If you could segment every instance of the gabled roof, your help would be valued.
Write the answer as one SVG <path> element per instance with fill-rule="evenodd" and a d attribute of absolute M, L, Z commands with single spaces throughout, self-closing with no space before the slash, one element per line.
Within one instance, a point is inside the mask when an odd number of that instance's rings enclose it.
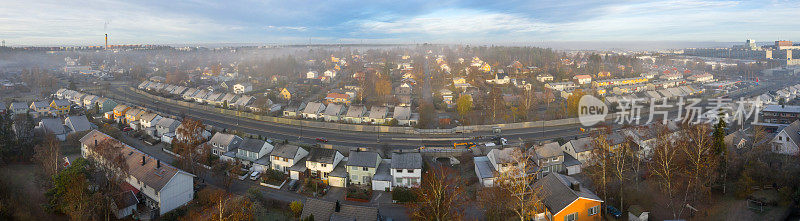
<path fill-rule="evenodd" d="M 96 144 L 108 140 L 113 145 L 119 148 L 121 155 L 125 158 L 129 174 L 145 184 L 148 187 L 153 188 L 156 192 L 160 192 L 173 177 L 179 173 L 182 173 L 194 177 L 194 175 L 176 168 L 166 163 L 161 162 L 159 167 L 156 159 L 109 136 L 97 130 L 93 130 L 79 140 L 82 144 L 87 146 L 91 149 Z M 143 156 L 145 160 L 144 165 L 142 165 Z"/>
<path fill-rule="evenodd" d="M 70 101 L 63 99 L 59 100 L 54 100 L 51 102 L 55 104 L 55 105 L 60 107 L 61 106 L 69 106 L 71 104 Z"/>
<path fill-rule="evenodd" d="M 797 120 L 783 128 L 782 131 L 784 132 L 791 138 L 795 145 L 800 145 L 800 120 Z"/>
<path fill-rule="evenodd" d="M 388 112 L 388 108 L 387 107 L 379 106 L 374 106 L 370 108 L 369 117 L 369 118 L 376 119 L 381 119 L 386 118 L 387 112 Z"/>
<path fill-rule="evenodd" d="M 588 151 L 590 151 L 594 149 L 593 140 L 591 137 L 585 137 L 569 141 L 567 142 L 571 144 L 577 154 L 578 153 Z"/>
<path fill-rule="evenodd" d="M 559 142 L 551 142 L 538 146 L 538 145 L 531 148 L 533 149 L 535 153 L 537 158 L 549 158 L 554 157 L 563 156 L 563 151 L 558 143 Z"/>
<path fill-rule="evenodd" d="M 411 115 L 411 109 L 410 107 L 406 107 L 398 106 L 399 107 L 395 107 L 393 114 L 393 118 L 399 120 L 406 120 L 410 119 Z"/>
<path fill-rule="evenodd" d="M 339 116 L 342 112 L 343 105 L 335 104 L 329 104 L 325 110 L 324 113 L 326 116 Z"/>
<path fill-rule="evenodd" d="M 390 173 L 391 167 L 391 159 L 382 159 L 380 163 L 376 170 L 376 172 L 373 176 L 372 180 L 386 181 L 390 181 L 392 180 L 391 171 Z"/>
<path fill-rule="evenodd" d="M 148 121 L 148 122 L 153 120 L 157 117 L 159 116 L 159 115 L 153 112 L 147 112 L 141 116 L 141 120 Z"/>
<path fill-rule="evenodd" d="M 181 123 L 181 122 L 171 118 L 164 118 L 160 120 L 159 120 L 157 124 L 155 125 L 158 126 L 168 128 L 177 128 Z"/>
<path fill-rule="evenodd" d="M 34 108 L 46 108 L 50 107 L 50 102 L 46 101 L 35 101 L 30 105 Z"/>
<path fill-rule="evenodd" d="M 542 194 L 544 197 L 543 203 L 553 215 L 556 215 L 579 198 L 583 198 L 603 202 L 599 197 L 579 183 L 576 179 L 568 176 L 556 173 L 549 173 L 544 177 L 533 184 L 542 188 Z M 580 186 L 578 191 L 571 188 L 571 183 L 578 183 Z"/>
<path fill-rule="evenodd" d="M 356 105 L 354 106 L 350 106 L 348 109 L 348 110 L 345 115 L 347 117 L 355 118 L 364 116 L 364 111 L 365 113 L 366 109 L 364 106 Z"/>
<path fill-rule="evenodd" d="M 507 147 L 509 148 L 499 149 L 493 149 L 488 152 L 490 153 L 487 153 L 487 157 L 491 157 L 495 159 L 495 162 L 499 164 L 512 163 L 514 162 L 514 156 L 512 156 L 517 148 L 511 147 Z"/>
<path fill-rule="evenodd" d="M 84 115 L 80 115 L 82 116 L 70 116 L 65 119 L 65 125 L 70 128 L 73 132 L 80 132 L 89 130 L 93 129 L 92 125 Z"/>
<path fill-rule="evenodd" d="M 313 148 L 309 151 L 308 160 L 308 161 L 313 162 L 332 164 L 334 163 L 336 155 L 337 155 L 338 151 L 333 149 L 319 148 Z"/>
<path fill-rule="evenodd" d="M 309 102 L 303 110 L 302 113 L 311 114 L 315 114 L 319 113 L 324 110 L 325 107 L 324 104 L 317 102 Z"/>
<path fill-rule="evenodd" d="M 420 153 L 392 153 L 391 168 L 394 169 L 422 169 L 422 158 Z"/>
<path fill-rule="evenodd" d="M 301 147 L 294 145 L 289 144 L 285 145 L 282 145 L 275 148 L 270 155 L 271 156 L 277 156 L 277 157 L 293 159 Z"/>
<path fill-rule="evenodd" d="M 347 166 L 352 166 L 365 167 L 376 168 L 380 160 L 379 154 L 375 152 L 357 151 L 350 151 L 348 158 Z"/>
<path fill-rule="evenodd" d="M 257 139 L 246 138 L 239 147 L 239 149 L 242 149 L 251 152 L 259 153 L 266 143 L 265 141 Z"/>
<path fill-rule="evenodd" d="M 44 119 L 41 119 L 40 123 L 43 128 L 44 129 L 49 132 L 57 135 L 66 133 L 66 129 L 65 126 L 61 120 L 57 118 L 48 118 Z"/>
<path fill-rule="evenodd" d="M 479 177 L 478 178 L 482 179 L 486 178 L 490 178 L 494 177 L 494 173 L 495 169 L 489 160 L 488 157 L 484 156 L 479 156 L 481 157 L 474 157 L 474 164 L 477 171 Z"/>
<path fill-rule="evenodd" d="M 339 203 L 339 211 L 335 212 L 336 208 L 337 202 L 326 201 L 321 199 L 313 198 L 308 198 L 306 199 L 301 216 L 301 220 L 313 215 L 314 220 L 335 221 L 372 221 L 378 219 L 378 209 L 375 207 L 371 207 L 357 206 Z"/>
<path fill-rule="evenodd" d="M 228 147 L 237 148 L 238 142 L 242 139 L 235 135 L 231 134 L 227 134 L 219 132 L 218 132 L 213 135 L 213 136 L 209 141 L 210 143 L 214 143 L 219 144 L 219 145 Z"/>

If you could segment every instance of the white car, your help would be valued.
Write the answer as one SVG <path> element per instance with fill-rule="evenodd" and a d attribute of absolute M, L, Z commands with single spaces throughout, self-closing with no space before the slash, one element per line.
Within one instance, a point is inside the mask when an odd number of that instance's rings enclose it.
<path fill-rule="evenodd" d="M 259 171 L 255 171 L 250 175 L 250 179 L 254 181 L 256 180 L 260 177 L 260 173 Z"/>

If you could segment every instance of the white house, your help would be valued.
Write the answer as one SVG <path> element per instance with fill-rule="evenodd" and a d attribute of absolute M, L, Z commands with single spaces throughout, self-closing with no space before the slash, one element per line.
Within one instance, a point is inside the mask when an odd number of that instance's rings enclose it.
<path fill-rule="evenodd" d="M 329 104 L 325 110 L 323 116 L 325 117 L 323 117 L 325 121 L 334 122 L 341 120 L 341 116 L 344 112 L 344 106 L 340 104 Z"/>
<path fill-rule="evenodd" d="M 320 118 L 322 114 L 325 109 L 325 105 L 321 103 L 317 102 L 309 102 L 303 110 L 301 114 L 303 118 L 316 119 Z"/>
<path fill-rule="evenodd" d="M 254 162 L 271 153 L 274 148 L 274 146 L 262 140 L 247 138 L 242 143 L 237 150 L 236 158 L 243 160 L 245 162 Z M 259 171 L 263 171 L 268 168 L 258 168 Z"/>
<path fill-rule="evenodd" d="M 208 142 L 212 147 L 212 152 L 217 155 L 222 155 L 230 151 L 235 151 L 239 147 L 243 140 L 242 138 L 236 135 L 217 132 Z"/>
<path fill-rule="evenodd" d="M 306 78 L 309 79 L 317 78 L 317 74 L 318 75 L 316 71 L 310 71 L 306 73 Z"/>
<path fill-rule="evenodd" d="M 238 83 L 233 86 L 233 89 L 234 93 L 239 94 L 248 93 L 252 91 L 253 89 L 252 84 L 248 83 Z"/>
<path fill-rule="evenodd" d="M 418 187 L 421 181 L 422 162 L 422 158 L 420 153 L 393 153 L 391 160 L 391 168 L 390 172 L 392 176 L 393 180 L 393 186 L 410 187 Z"/>
<path fill-rule="evenodd" d="M 348 122 L 349 123 L 358 124 L 362 123 L 362 119 L 365 115 L 366 111 L 366 107 L 359 105 L 352 105 L 354 106 L 349 106 L 349 107 L 344 117 L 344 121 Z"/>
<path fill-rule="evenodd" d="M 328 176 L 336 167 L 341 161 L 344 157 L 339 151 L 333 149 L 319 148 L 314 148 L 309 151 L 308 157 L 306 161 L 306 167 L 310 173 L 308 176 L 312 177 L 316 177 L 320 178 L 324 182 L 328 183 Z"/>
<path fill-rule="evenodd" d="M 594 146 L 592 142 L 593 141 L 591 137 L 582 138 L 571 140 L 567 142 L 563 145 L 561 147 L 565 153 L 578 160 L 582 165 L 582 167 L 586 167 L 588 162 L 591 160 L 592 154 L 593 149 L 594 151 Z"/>
<path fill-rule="evenodd" d="M 800 134 L 798 134 L 800 131 L 800 120 L 797 120 L 785 127 L 779 132 L 775 136 L 771 141 L 772 147 L 772 151 L 776 153 L 788 155 L 797 155 L 800 150 L 797 145 L 800 144 Z"/>
<path fill-rule="evenodd" d="M 371 107 L 369 112 L 367 116 L 363 119 L 364 122 L 368 122 L 371 124 L 383 124 L 386 122 L 386 118 L 388 111 L 388 107 L 378 106 L 375 106 Z"/>
<path fill-rule="evenodd" d="M 305 167 L 305 162 L 300 162 L 304 157 L 308 155 L 308 151 L 298 146 L 292 145 L 283 145 L 274 148 L 274 149 L 270 154 L 270 158 L 271 168 L 275 170 L 281 171 L 285 173 L 289 173 L 292 179 L 299 179 L 299 173 L 290 173 L 290 168 L 294 167 L 297 163 L 298 164 L 302 163 L 302 166 Z"/>
<path fill-rule="evenodd" d="M 194 175 L 174 167 L 125 144 L 97 130 L 93 130 L 80 139 L 81 147 L 81 153 L 84 158 L 103 161 L 102 155 L 95 154 L 93 150 L 95 145 L 102 144 L 106 144 L 116 146 L 123 157 L 128 168 L 129 175 L 124 181 L 134 188 L 135 193 L 139 193 L 143 196 L 145 205 L 150 208 L 154 209 L 156 213 L 162 215 L 188 203 L 192 200 L 194 196 L 193 181 Z"/>
<path fill-rule="evenodd" d="M 160 137 L 165 134 L 168 133 L 174 133 L 178 127 L 181 123 L 181 122 L 171 118 L 161 118 L 156 125 L 156 137 Z"/>
<path fill-rule="evenodd" d="M 335 70 L 327 70 L 322 74 L 327 77 L 332 78 L 336 77 L 337 73 Z"/>

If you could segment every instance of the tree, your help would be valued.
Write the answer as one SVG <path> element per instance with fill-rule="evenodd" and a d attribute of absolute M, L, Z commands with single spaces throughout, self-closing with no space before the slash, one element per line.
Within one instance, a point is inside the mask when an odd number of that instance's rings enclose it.
<path fill-rule="evenodd" d="M 470 113 L 473 107 L 473 103 L 471 95 L 467 94 L 466 94 L 459 97 L 456 102 L 457 110 L 462 120 Z"/>
<path fill-rule="evenodd" d="M 211 194 L 212 199 L 214 202 L 213 220 L 223 221 L 228 220 L 251 220 L 253 217 L 253 206 L 251 201 L 245 197 L 232 195 L 221 190 L 214 190 Z"/>
<path fill-rule="evenodd" d="M 0 117 L 0 160 L 6 161 L 14 158 L 18 158 L 20 154 L 20 150 L 17 144 L 15 135 L 12 129 L 12 120 L 10 114 L 2 114 Z"/>
<path fill-rule="evenodd" d="M 292 201 L 289 206 L 290 206 L 291 211 L 292 211 L 294 216 L 297 217 L 302 213 L 303 207 L 303 203 L 298 200 L 294 201 Z"/>
<path fill-rule="evenodd" d="M 58 172 L 60 165 L 60 159 L 61 157 L 60 152 L 61 146 L 59 141 L 53 134 L 47 133 L 45 137 L 44 142 L 35 146 L 34 149 L 35 150 L 34 159 L 40 163 L 43 169 L 48 176 L 54 176 Z"/>
<path fill-rule="evenodd" d="M 464 201 L 464 190 L 462 186 L 463 183 L 458 175 L 454 174 L 448 167 L 438 167 L 427 172 L 423 175 L 420 187 L 415 190 L 415 194 L 418 201 L 410 205 L 411 215 L 413 219 L 422 220 L 434 220 L 438 221 L 449 220 L 458 220 L 462 218 L 462 213 Z"/>
<path fill-rule="evenodd" d="M 504 169 L 499 172 L 498 177 L 495 182 L 498 188 L 504 191 L 506 195 L 500 199 L 507 199 L 506 205 L 521 221 L 530 220 L 534 218 L 536 214 L 544 210 L 542 195 L 543 191 L 542 186 L 534 185 L 534 181 L 538 175 L 538 170 L 534 163 L 533 154 L 515 148 L 511 154 L 511 166 Z"/>
<path fill-rule="evenodd" d="M 579 103 L 580 100 L 583 95 L 587 95 L 582 90 L 578 89 L 577 89 L 573 91 L 572 95 L 569 96 L 566 101 L 566 108 L 567 106 L 566 112 L 568 116 L 572 116 L 573 117 L 578 115 Z"/>
<path fill-rule="evenodd" d="M 195 162 L 202 160 L 198 153 L 198 148 L 203 141 L 202 133 L 205 131 L 205 126 L 201 121 L 186 117 L 182 122 L 181 125 L 176 131 L 176 135 L 180 135 L 180 139 L 175 139 L 173 147 L 175 147 L 175 152 L 179 154 L 178 161 L 178 165 L 184 170 L 191 173 L 195 173 Z"/>

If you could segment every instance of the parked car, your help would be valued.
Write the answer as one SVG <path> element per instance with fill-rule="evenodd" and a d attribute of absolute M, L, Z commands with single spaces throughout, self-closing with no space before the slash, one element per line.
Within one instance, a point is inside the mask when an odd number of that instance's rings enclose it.
<path fill-rule="evenodd" d="M 255 171 L 250 175 L 250 179 L 254 181 L 258 179 L 260 176 L 261 175 L 259 171 Z"/>
<path fill-rule="evenodd" d="M 125 129 L 124 127 L 122 131 L 124 132 L 128 132 L 132 130 L 134 130 L 130 127 L 125 127 Z"/>
<path fill-rule="evenodd" d="M 321 142 L 327 142 L 329 141 L 325 138 L 321 137 L 317 137 L 316 140 L 316 141 Z"/>
<path fill-rule="evenodd" d="M 614 218 L 618 218 L 618 219 L 622 217 L 622 212 L 616 208 L 610 205 L 606 204 L 605 207 L 606 213 L 609 215 L 613 216 Z"/>
<path fill-rule="evenodd" d="M 291 180 L 288 185 L 290 191 L 294 192 L 298 190 L 299 186 L 299 184 L 298 180 L 292 179 Z"/>

